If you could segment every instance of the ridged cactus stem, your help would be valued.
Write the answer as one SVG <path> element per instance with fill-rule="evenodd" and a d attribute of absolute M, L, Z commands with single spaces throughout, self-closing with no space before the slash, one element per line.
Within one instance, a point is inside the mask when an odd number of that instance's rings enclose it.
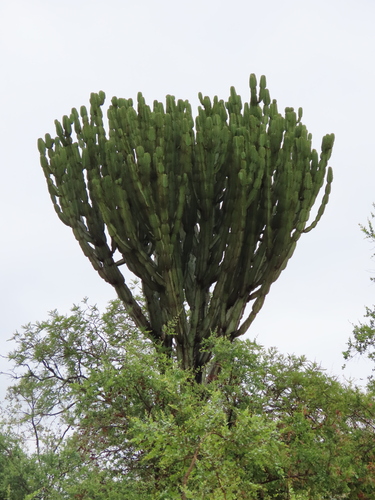
<path fill-rule="evenodd" d="M 112 285 L 138 327 L 157 343 L 169 348 L 175 347 L 179 361 L 184 368 L 196 370 L 198 380 L 205 364 L 210 360 L 210 353 L 202 350 L 202 342 L 212 334 L 233 339 L 246 331 L 260 310 L 272 284 L 286 267 L 302 234 L 316 227 L 328 203 L 333 173 L 328 164 L 334 141 L 333 133 L 323 138 L 320 156 L 312 147 L 312 139 L 302 121 L 302 110 L 285 109 L 284 115 L 279 113 L 276 101 L 271 99 L 263 76 L 258 87 L 255 75 L 250 76 L 250 102 L 243 103 L 232 86 L 228 102 L 199 95 L 200 105 L 195 121 L 189 103 L 167 95 L 166 106 L 156 100 L 151 109 L 139 92 L 135 110 L 132 99 L 113 98 L 108 110 L 108 129 L 104 123 L 102 108 L 105 98 L 104 92 L 91 95 L 89 112 L 84 106 L 55 122 L 56 137 L 46 136 L 38 141 L 41 163 L 55 210 L 64 224 L 70 226 L 83 251 L 101 277 Z M 122 271 L 124 265 L 141 280 L 147 308 L 146 314 L 127 286 Z M 309 223 L 310 213 L 323 187 L 324 192 L 314 220 Z M 248 303 L 253 306 L 247 318 L 242 319 Z M 166 332 L 173 324 L 173 335 Z"/>

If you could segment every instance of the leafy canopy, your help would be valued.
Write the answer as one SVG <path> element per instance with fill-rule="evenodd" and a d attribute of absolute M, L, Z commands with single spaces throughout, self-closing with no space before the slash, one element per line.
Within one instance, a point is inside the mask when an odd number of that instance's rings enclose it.
<path fill-rule="evenodd" d="M 9 393 L 13 406 L 18 403 L 20 414 L 39 438 L 39 458 L 45 472 L 44 498 L 126 499 L 281 499 L 318 500 L 340 495 L 346 499 L 371 498 L 375 490 L 373 482 L 374 454 L 374 415 L 373 398 L 357 389 L 344 386 L 303 357 L 283 356 L 273 349 L 266 350 L 254 342 L 209 338 L 204 347 L 213 353 L 212 362 L 221 368 L 204 384 L 194 383 L 194 373 L 181 369 L 175 352 L 171 357 L 140 335 L 120 301 L 112 301 L 104 315 L 86 303 L 73 309 L 70 315 L 63 316 L 54 310 L 47 321 L 28 325 L 14 336 L 18 347 L 9 355 L 19 376 Z"/>

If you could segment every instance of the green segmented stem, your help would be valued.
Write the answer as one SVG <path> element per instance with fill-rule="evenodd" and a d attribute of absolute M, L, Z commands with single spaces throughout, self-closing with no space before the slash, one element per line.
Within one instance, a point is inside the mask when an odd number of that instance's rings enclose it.
<path fill-rule="evenodd" d="M 109 127 L 105 128 L 102 111 L 105 93 L 91 94 L 89 112 L 84 106 L 55 122 L 56 138 L 47 135 L 38 141 L 41 163 L 55 210 L 63 223 L 71 227 L 82 249 L 102 278 L 113 285 L 136 323 L 156 341 L 170 347 L 174 339 L 183 368 L 201 368 L 211 356 L 201 351 L 201 342 L 213 332 L 234 338 L 245 333 L 261 308 L 272 284 L 285 268 L 301 235 L 316 227 L 328 203 L 332 180 L 332 171 L 328 164 L 334 141 L 333 133 L 323 138 L 320 157 L 312 147 L 311 136 L 301 121 L 303 109 L 286 108 L 284 116 L 279 113 L 276 100 L 271 100 L 263 75 L 258 89 L 255 75 L 250 75 L 250 102 L 244 104 L 232 86 L 228 102 L 199 95 L 200 105 L 195 121 L 188 102 L 167 95 L 165 106 L 156 100 L 150 108 L 139 92 L 135 110 L 132 99 L 113 98 L 107 112 Z M 120 267 L 124 264 L 142 281 L 148 313 L 144 313 L 127 286 Z M 324 184 L 324 193 L 314 220 L 308 225 L 311 211 Z M 176 335 L 165 335 L 164 326 L 173 321 Z M 245 308 L 250 301 L 253 309 L 241 324 Z"/>

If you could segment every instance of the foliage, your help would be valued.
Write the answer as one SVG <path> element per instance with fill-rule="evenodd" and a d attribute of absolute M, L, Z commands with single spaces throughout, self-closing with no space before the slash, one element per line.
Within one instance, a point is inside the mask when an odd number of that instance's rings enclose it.
<path fill-rule="evenodd" d="M 375 361 L 375 308 L 372 309 L 366 306 L 366 312 L 365 316 L 368 320 L 367 324 L 360 322 L 359 324 L 354 326 L 353 333 L 353 338 L 348 339 L 348 349 L 343 353 L 346 360 L 352 358 L 356 353 L 361 355 L 366 354 L 369 359 Z"/>
<path fill-rule="evenodd" d="M 0 434 L 0 500 L 23 500 L 40 486 L 41 482 L 38 473 L 38 467 L 34 460 L 30 459 L 22 448 L 20 443 L 20 439 L 9 431 L 6 427 L 3 427 Z"/>
<path fill-rule="evenodd" d="M 363 355 L 365 354 L 370 359 L 375 361 L 375 307 L 372 308 L 366 307 L 366 312 L 365 317 L 368 321 L 365 323 L 360 322 L 359 324 L 354 326 L 353 333 L 353 338 L 350 338 L 348 342 L 348 348 L 343 354 L 345 359 L 349 359 L 353 357 L 357 354 Z M 368 220 L 368 227 L 360 226 L 362 231 L 366 236 L 369 239 L 373 242 L 375 241 L 375 232 L 371 220 Z M 375 214 L 371 214 L 371 218 L 375 218 Z M 374 281 L 375 281 L 375 278 L 370 278 Z"/>
<path fill-rule="evenodd" d="M 43 500 L 77 498 L 89 500 L 120 499 L 253 499 L 306 500 L 374 498 L 375 449 L 373 397 L 353 387 L 344 386 L 303 357 L 283 356 L 273 349 L 266 350 L 254 342 L 210 338 L 203 347 L 213 353 L 211 365 L 206 367 L 204 383 L 196 384 L 193 372 L 181 368 L 175 352 L 170 356 L 139 334 L 120 301 L 113 301 L 102 316 L 97 308 L 86 305 L 74 307 L 71 315 L 63 316 L 54 311 L 47 321 L 28 326 L 14 336 L 18 346 L 10 355 L 19 377 L 9 392 L 10 404 L 19 406 L 19 419 L 25 409 L 24 420 L 38 438 L 38 459 L 44 473 Z"/>
<path fill-rule="evenodd" d="M 195 121 L 189 102 L 167 96 L 166 107 L 155 100 L 152 110 L 139 92 L 136 111 L 132 99 L 112 98 L 108 111 L 108 132 L 103 121 L 104 91 L 91 95 L 89 113 L 85 106 L 56 122 L 56 138 L 47 135 L 38 141 L 41 163 L 55 210 L 63 223 L 70 226 L 83 251 L 101 277 L 113 286 L 138 327 L 157 343 L 174 349 L 183 369 L 203 368 L 210 358 L 210 352 L 202 348 L 204 341 L 213 333 L 233 339 L 245 333 L 262 306 L 272 284 L 285 268 L 301 235 L 313 229 L 320 219 L 328 202 L 333 172 L 327 167 L 334 141 L 333 133 L 323 137 L 320 156 L 312 146 L 312 138 L 301 121 L 302 109 L 285 108 L 285 116 L 279 113 L 276 101 L 271 99 L 263 75 L 258 88 L 255 75 L 250 75 L 250 102 L 243 105 L 233 86 L 227 102 L 198 95 L 201 104 Z M 121 269 L 124 265 L 140 279 L 146 302 L 146 314 L 128 287 Z M 309 222 L 310 213 L 325 182 L 325 190 L 315 218 Z M 164 326 L 174 321 L 173 335 L 165 335 Z M 249 316 L 240 324 L 248 302 L 253 304 Z M 202 371 L 196 370 L 196 376 L 200 381 Z"/>

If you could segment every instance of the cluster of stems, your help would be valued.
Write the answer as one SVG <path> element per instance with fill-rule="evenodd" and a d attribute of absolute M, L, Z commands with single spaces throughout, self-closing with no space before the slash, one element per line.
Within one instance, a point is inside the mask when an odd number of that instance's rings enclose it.
<path fill-rule="evenodd" d="M 312 138 L 301 121 L 302 109 L 285 108 L 285 115 L 279 113 L 276 101 L 271 100 L 264 75 L 258 87 L 255 75 L 250 75 L 250 101 L 242 105 L 241 98 L 232 86 L 228 102 L 199 95 L 201 105 L 194 120 L 189 102 L 167 96 L 165 106 L 156 100 L 150 108 L 139 92 L 136 110 L 131 99 L 113 98 L 108 110 L 108 126 L 103 121 L 104 92 L 91 95 L 89 112 L 84 106 L 56 122 L 56 138 L 47 135 L 38 141 L 41 161 L 54 207 L 61 221 L 71 227 L 83 251 L 102 278 L 113 286 L 137 325 L 156 342 L 168 348 L 174 345 L 182 366 L 187 369 L 199 369 L 207 363 L 211 354 L 201 349 L 202 342 L 213 333 L 233 339 L 245 333 L 262 306 L 272 284 L 285 268 L 301 235 L 316 227 L 327 205 L 333 174 L 328 164 L 334 141 L 333 133 L 323 137 L 320 155 L 312 147 Z M 147 311 L 135 299 L 124 277 L 123 264 L 141 280 Z M 310 213 L 324 184 L 325 189 L 314 219 L 309 223 Z M 243 320 L 245 309 L 250 302 L 251 308 Z M 173 335 L 166 327 L 173 324 Z"/>

